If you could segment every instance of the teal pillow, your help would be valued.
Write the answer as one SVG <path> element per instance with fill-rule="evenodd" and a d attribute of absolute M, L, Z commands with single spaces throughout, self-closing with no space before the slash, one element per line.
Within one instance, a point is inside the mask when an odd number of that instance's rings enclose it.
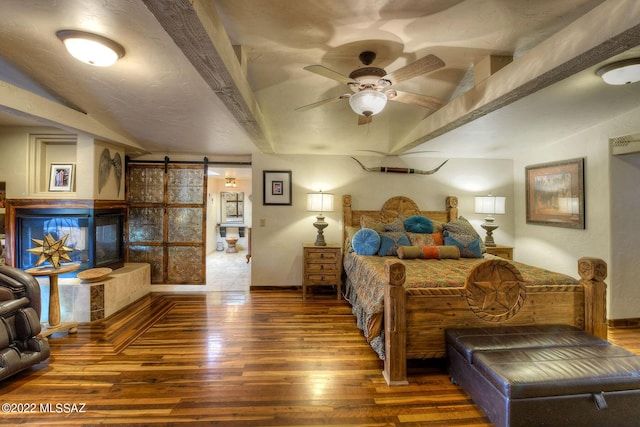
<path fill-rule="evenodd" d="M 407 232 L 418 233 L 423 233 L 430 234 L 434 232 L 434 227 L 433 222 L 428 218 L 423 216 L 415 215 L 407 218 L 404 223 L 405 228 Z"/>
<path fill-rule="evenodd" d="M 465 258 L 482 258 L 482 251 L 480 243 L 482 239 L 478 238 L 474 239 L 466 244 L 450 236 L 449 237 L 445 231 L 444 243 L 448 246 L 457 246 L 460 251 L 460 257 Z"/>
<path fill-rule="evenodd" d="M 377 255 L 384 256 L 397 256 L 397 250 L 399 246 L 410 246 L 410 241 L 405 232 L 384 232 L 380 234 L 380 247 Z"/>
<path fill-rule="evenodd" d="M 379 234 L 374 230 L 367 228 L 362 228 L 353 235 L 351 244 L 355 252 L 359 255 L 374 255 L 378 252 L 380 245 L 381 240 Z"/>

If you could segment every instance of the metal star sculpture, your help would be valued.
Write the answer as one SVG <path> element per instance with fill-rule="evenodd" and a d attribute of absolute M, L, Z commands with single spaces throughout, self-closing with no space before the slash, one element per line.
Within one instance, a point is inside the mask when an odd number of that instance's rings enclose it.
<path fill-rule="evenodd" d="M 38 246 L 27 250 L 28 252 L 39 255 L 36 266 L 38 266 L 48 261 L 56 269 L 60 267 L 61 260 L 65 260 L 70 262 L 73 260 L 69 257 L 68 253 L 73 251 L 73 249 L 65 246 L 64 245 L 69 235 L 64 235 L 60 240 L 56 241 L 51 234 L 47 234 L 43 240 L 35 239 L 30 239 Z"/>

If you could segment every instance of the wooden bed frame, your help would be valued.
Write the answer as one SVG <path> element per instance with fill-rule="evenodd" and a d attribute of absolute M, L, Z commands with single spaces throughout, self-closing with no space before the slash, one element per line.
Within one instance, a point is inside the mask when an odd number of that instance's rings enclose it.
<path fill-rule="evenodd" d="M 606 308 L 606 283 L 607 267 L 604 261 L 594 258 L 581 258 L 578 262 L 579 283 L 554 286 L 526 286 L 517 268 L 506 260 L 494 259 L 483 262 L 471 271 L 463 287 L 455 288 L 430 288 L 404 289 L 406 267 L 400 259 L 391 258 L 385 262 L 386 282 L 384 300 L 385 357 L 383 375 L 388 385 L 407 385 L 407 359 L 424 359 L 446 357 L 445 329 L 456 327 L 481 327 L 506 325 L 557 324 L 574 325 L 605 339 L 607 338 Z M 421 214 L 437 221 L 447 222 L 458 218 L 457 197 L 446 197 L 446 209 L 442 211 L 421 211 L 411 199 L 401 196 L 388 199 L 380 210 L 354 210 L 351 205 L 351 196 L 346 194 L 343 198 L 343 209 L 344 241 L 347 235 L 346 226 L 359 226 L 362 214 L 379 219 L 384 222 L 391 222 L 401 215 L 405 217 Z M 477 293 L 477 283 L 491 281 L 497 292 L 517 285 L 519 290 L 513 300 L 511 309 L 499 315 L 484 312 L 481 304 L 476 304 L 474 297 Z M 495 273 L 497 268 L 500 272 L 500 277 Z"/>

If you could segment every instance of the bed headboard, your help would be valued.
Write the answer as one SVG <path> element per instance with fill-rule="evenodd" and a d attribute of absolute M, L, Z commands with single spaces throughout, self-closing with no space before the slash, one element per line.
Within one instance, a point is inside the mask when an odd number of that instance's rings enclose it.
<path fill-rule="evenodd" d="M 445 200 L 445 209 L 440 211 L 436 210 L 429 211 L 421 210 L 413 200 L 404 196 L 396 196 L 389 199 L 384 203 L 380 210 L 354 210 L 352 206 L 352 200 L 351 195 L 343 195 L 342 199 L 343 225 L 343 242 L 347 237 L 346 226 L 360 226 L 360 218 L 364 215 L 379 219 L 383 222 L 392 222 L 400 215 L 406 218 L 413 215 L 422 215 L 434 220 L 442 222 L 448 222 L 457 219 L 458 215 L 458 199 L 454 196 L 448 196 Z"/>

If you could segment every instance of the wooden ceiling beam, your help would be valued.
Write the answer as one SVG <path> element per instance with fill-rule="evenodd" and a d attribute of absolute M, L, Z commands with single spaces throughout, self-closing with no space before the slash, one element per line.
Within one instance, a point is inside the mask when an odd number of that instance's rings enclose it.
<path fill-rule="evenodd" d="M 210 0 L 143 0 L 144 3 L 212 90 L 218 97 L 250 137 L 259 150 L 264 153 L 274 153 L 273 144 L 268 134 L 262 113 L 243 72 L 235 51 L 228 37 L 215 8 Z"/>
<path fill-rule="evenodd" d="M 503 67 L 500 71 L 488 77 L 471 89 L 453 100 L 423 120 L 390 151 L 394 154 L 402 153 L 475 120 L 599 63 L 624 52 L 640 44 L 640 3 L 635 0 L 610 0 L 602 4 L 554 35 Z"/>
<path fill-rule="evenodd" d="M 145 153 L 149 152 L 133 140 L 107 127 L 89 115 L 3 81 L 0 81 L 0 110 L 10 114 L 26 118 L 46 125 L 63 129 L 73 132 L 83 132 L 102 140 L 123 146 L 128 153 Z"/>

